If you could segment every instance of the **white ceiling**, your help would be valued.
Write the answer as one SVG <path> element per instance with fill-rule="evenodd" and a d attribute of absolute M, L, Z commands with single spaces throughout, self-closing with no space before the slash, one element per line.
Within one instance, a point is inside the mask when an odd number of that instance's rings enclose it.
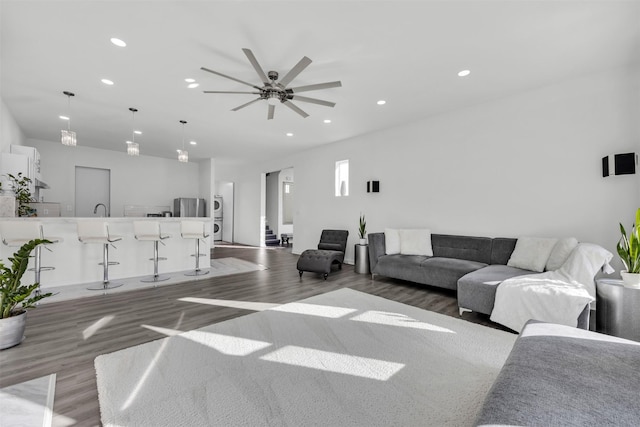
<path fill-rule="evenodd" d="M 1 0 L 1 97 L 27 137 L 58 142 L 61 129 L 67 126 L 58 116 L 67 113 L 66 89 L 77 94 L 71 101 L 71 128 L 77 132 L 79 145 L 126 151 L 126 139 L 131 139 L 132 119 L 129 107 L 138 108 L 134 125 L 144 133 L 136 138 L 144 155 L 174 158 L 183 141 L 180 120 L 187 120 L 184 139 L 197 141 L 198 146 L 187 146 L 192 160 L 213 157 L 225 160 L 270 158 L 417 120 L 431 115 L 484 102 L 589 73 L 640 62 L 640 1 L 523 1 L 519 0 L 431 1 L 188 1 L 57 1 Z M 257 85 L 260 81 L 241 49 L 250 47 L 265 71 L 277 70 L 282 76 L 305 55 L 314 61 L 290 86 L 341 80 L 344 86 L 302 94 L 338 103 L 334 108 L 298 102 L 310 116 L 303 118 L 283 106 L 276 107 L 275 120 L 267 120 L 267 106 L 264 100 L 234 113 L 230 110 L 256 97 L 252 95 L 203 94 L 202 90 L 251 90 L 245 85 L 199 70 L 203 66 Z M 120 49 L 109 42 L 110 37 L 122 38 L 129 46 Z M 201 83 L 197 89 L 187 89 L 186 77 Z M 457 71 L 471 69 L 470 77 L 459 78 Z M 105 86 L 100 79 L 112 79 L 116 85 Z M 380 98 L 388 101 L 384 107 L 375 104 Z"/>

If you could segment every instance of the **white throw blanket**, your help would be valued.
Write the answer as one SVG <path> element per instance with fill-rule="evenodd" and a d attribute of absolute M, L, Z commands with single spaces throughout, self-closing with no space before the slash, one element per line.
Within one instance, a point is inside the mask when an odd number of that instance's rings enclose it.
<path fill-rule="evenodd" d="M 532 319 L 576 327 L 579 314 L 584 310 L 585 306 L 595 300 L 595 289 L 594 278 L 599 269 L 604 266 L 604 272 L 609 273 L 614 272 L 608 264 L 613 255 L 600 246 L 587 243 L 581 243 L 573 251 L 565 263 L 558 270 L 511 278 L 504 281 L 497 287 L 494 308 L 490 317 L 492 321 L 502 324 L 516 331 L 520 332 L 527 321 Z"/>

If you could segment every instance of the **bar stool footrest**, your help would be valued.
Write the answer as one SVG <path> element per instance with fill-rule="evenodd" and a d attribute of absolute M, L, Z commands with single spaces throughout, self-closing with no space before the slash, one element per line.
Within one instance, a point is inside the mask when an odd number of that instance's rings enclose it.
<path fill-rule="evenodd" d="M 99 285 L 91 286 L 86 289 L 91 290 L 98 290 L 96 291 L 103 290 L 107 290 L 117 288 L 124 285 L 122 284 L 124 283 L 116 283 L 108 282 L 101 285 Z"/>
<path fill-rule="evenodd" d="M 186 276 L 202 276 L 210 273 L 210 271 L 208 270 L 196 270 L 183 274 Z"/>
<path fill-rule="evenodd" d="M 145 277 L 140 280 L 141 282 L 150 283 L 165 281 L 171 278 L 168 276 L 159 275 L 157 276 L 151 276 Z"/>

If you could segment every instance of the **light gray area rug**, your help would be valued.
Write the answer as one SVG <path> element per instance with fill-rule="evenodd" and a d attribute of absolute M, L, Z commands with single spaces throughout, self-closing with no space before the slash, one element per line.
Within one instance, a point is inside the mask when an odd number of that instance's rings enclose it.
<path fill-rule="evenodd" d="M 53 413 L 53 405 L 55 390 L 56 378 L 56 374 L 53 374 L 10 386 L 0 389 L 0 426 L 5 427 L 47 427 L 52 425 Z"/>
<path fill-rule="evenodd" d="M 341 426 L 462 426 L 472 424 L 487 393 L 512 348 L 516 335 L 431 312 L 349 289 L 342 289 L 98 357 L 95 362 L 102 421 L 105 426 Z"/>

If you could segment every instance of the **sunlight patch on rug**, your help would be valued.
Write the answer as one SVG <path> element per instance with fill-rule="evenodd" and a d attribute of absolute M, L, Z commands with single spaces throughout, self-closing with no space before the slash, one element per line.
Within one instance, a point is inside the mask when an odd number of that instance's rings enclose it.
<path fill-rule="evenodd" d="M 262 360 L 321 370 L 324 371 L 356 376 L 382 381 L 386 381 L 404 367 L 404 364 L 397 363 L 363 357 L 324 351 L 296 346 L 286 346 L 273 352 L 261 357 Z"/>

